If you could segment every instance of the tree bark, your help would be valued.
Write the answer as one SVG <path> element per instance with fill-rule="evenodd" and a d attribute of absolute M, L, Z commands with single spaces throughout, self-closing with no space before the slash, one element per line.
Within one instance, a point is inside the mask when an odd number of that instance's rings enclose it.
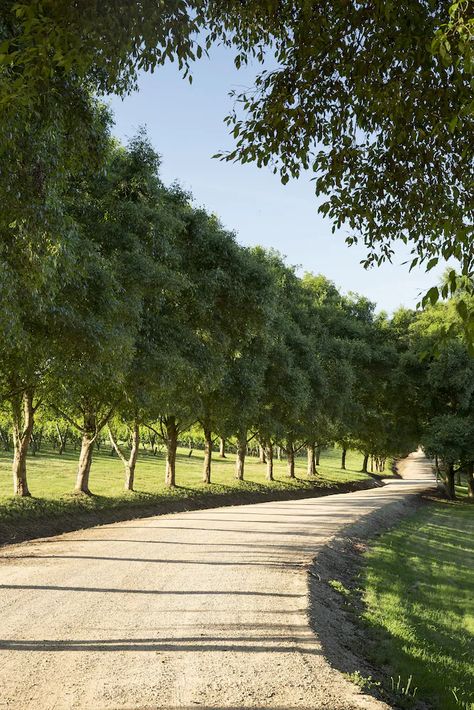
<path fill-rule="evenodd" d="M 266 459 L 266 480 L 272 481 L 274 480 L 273 471 L 273 445 L 269 441 L 265 447 Z"/>
<path fill-rule="evenodd" d="M 316 466 L 319 466 L 320 464 L 321 446 L 318 445 L 316 448 Z"/>
<path fill-rule="evenodd" d="M 310 442 L 307 447 L 307 476 L 313 479 L 316 475 L 315 442 Z"/>
<path fill-rule="evenodd" d="M 134 479 L 136 464 L 138 456 L 140 441 L 139 422 L 135 419 L 131 435 L 131 448 L 128 463 L 125 470 L 125 477 L 124 486 L 125 490 L 132 491 L 134 490 Z"/>
<path fill-rule="evenodd" d="M 33 391 L 26 391 L 21 395 L 16 396 L 12 401 L 13 436 L 14 454 L 12 469 L 14 494 L 21 497 L 27 497 L 31 495 L 29 491 L 27 480 L 26 460 L 28 449 L 32 434 L 34 421 Z"/>
<path fill-rule="evenodd" d="M 295 478 L 295 461 L 293 443 L 292 441 L 287 441 L 287 474 L 289 478 Z"/>
<path fill-rule="evenodd" d="M 267 463 L 266 462 L 266 455 L 264 446 L 263 446 L 259 444 L 259 462 L 263 464 Z"/>
<path fill-rule="evenodd" d="M 364 454 L 362 469 L 362 472 L 367 473 L 368 473 L 368 468 L 369 454 Z"/>
<path fill-rule="evenodd" d="M 165 483 L 167 487 L 176 487 L 176 457 L 178 437 L 178 428 L 175 416 L 166 417 L 165 424 L 167 437 L 166 442 L 167 451 L 166 458 Z"/>
<path fill-rule="evenodd" d="M 219 446 L 219 457 L 222 458 L 226 458 L 225 451 L 225 440 L 222 436 L 220 439 Z"/>
<path fill-rule="evenodd" d="M 455 479 L 454 466 L 453 462 L 448 464 L 446 479 L 446 489 L 447 497 L 451 500 L 456 500 L 455 487 Z"/>
<path fill-rule="evenodd" d="M 244 480 L 244 473 L 245 461 L 247 449 L 247 433 L 240 435 L 237 440 L 237 454 L 236 463 L 235 478 L 238 480 Z"/>
<path fill-rule="evenodd" d="M 342 470 L 346 470 L 346 456 L 347 452 L 346 448 L 343 448 L 342 451 L 341 464 L 341 468 Z"/>
<path fill-rule="evenodd" d="M 90 495 L 89 482 L 90 470 L 92 461 L 93 447 L 95 439 L 95 431 L 88 429 L 83 432 L 82 440 L 75 486 L 75 492 Z"/>
<path fill-rule="evenodd" d="M 204 455 L 203 478 L 203 482 L 207 484 L 211 484 L 211 466 L 213 445 L 212 438 L 212 434 L 211 430 L 206 427 L 204 430 L 205 444 Z"/>
<path fill-rule="evenodd" d="M 139 423 L 135 419 L 131 435 L 131 446 L 128 460 L 119 446 L 110 426 L 108 426 L 109 439 L 112 445 L 112 452 L 115 451 L 123 463 L 125 472 L 124 485 L 124 489 L 127 491 L 134 491 L 134 478 L 136 463 L 138 455 L 140 441 L 139 432 Z"/>
<path fill-rule="evenodd" d="M 468 462 L 467 471 L 468 498 L 474 499 L 474 462 Z"/>

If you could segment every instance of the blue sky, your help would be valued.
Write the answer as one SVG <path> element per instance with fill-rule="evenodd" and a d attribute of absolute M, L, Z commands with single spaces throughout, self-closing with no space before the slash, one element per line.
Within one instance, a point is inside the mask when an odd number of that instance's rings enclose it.
<path fill-rule="evenodd" d="M 285 256 L 289 264 L 301 266 L 301 270 L 324 274 L 345 292 L 356 291 L 376 302 L 379 308 L 390 312 L 400 306 L 415 307 L 420 293 L 438 280 L 443 268 L 425 274 L 423 270 L 408 271 L 401 263 L 408 258 L 406 251 L 399 250 L 392 265 L 366 270 L 359 264 L 365 253 L 362 247 L 348 247 L 344 242 L 345 230 L 331 234 L 331 222 L 317 213 L 318 204 L 312 183 L 307 175 L 283 186 L 271 170 L 250 165 L 228 164 L 212 158 L 215 153 L 232 147 L 233 143 L 223 120 L 232 106 L 228 93 L 232 89 L 251 85 L 256 68 L 234 69 L 231 52 L 223 48 L 216 48 L 209 59 L 202 59 L 193 66 L 193 83 L 183 80 L 173 63 L 159 69 L 153 74 L 140 74 L 139 90 L 123 100 L 117 97 L 109 98 L 115 117 L 115 134 L 123 141 L 134 135 L 139 126 L 145 126 L 152 143 L 162 157 L 161 176 L 166 183 L 177 181 L 193 193 L 196 204 L 216 213 L 226 227 L 236 232 L 238 241 L 245 245 L 259 244 L 275 248 Z"/>

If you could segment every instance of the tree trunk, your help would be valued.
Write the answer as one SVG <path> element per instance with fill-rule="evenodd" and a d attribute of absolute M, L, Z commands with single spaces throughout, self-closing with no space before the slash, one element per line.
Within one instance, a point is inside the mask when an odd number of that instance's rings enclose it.
<path fill-rule="evenodd" d="M 364 454 L 362 469 L 362 472 L 367 473 L 368 473 L 368 468 L 369 454 Z"/>
<path fill-rule="evenodd" d="M 220 439 L 219 448 L 219 457 L 222 458 L 226 458 L 225 451 L 225 439 L 221 437 Z"/>
<path fill-rule="evenodd" d="M 316 443 L 312 442 L 307 445 L 307 473 L 308 477 L 313 478 L 316 476 L 315 444 Z"/>
<path fill-rule="evenodd" d="M 266 460 L 266 479 L 270 481 L 274 481 L 273 470 L 273 447 L 270 442 L 265 446 Z"/>
<path fill-rule="evenodd" d="M 320 464 L 321 446 L 318 445 L 316 448 L 316 466 L 319 466 Z"/>
<path fill-rule="evenodd" d="M 91 495 L 89 488 L 89 478 L 91 465 L 92 461 L 93 447 L 95 439 L 95 432 L 89 429 L 84 431 L 82 438 L 81 448 L 75 486 L 75 492 Z"/>
<path fill-rule="evenodd" d="M 139 423 L 135 419 L 131 435 L 131 446 L 128 460 L 119 446 L 110 426 L 108 426 L 109 439 L 112 445 L 111 454 L 115 451 L 121 460 L 124 466 L 125 475 L 124 482 L 124 489 L 127 491 L 134 491 L 134 478 L 136 463 L 138 455 L 140 441 L 139 432 Z"/>
<path fill-rule="evenodd" d="M 8 430 L 0 429 L 0 433 L 2 438 L 5 452 L 10 450 L 10 444 Z"/>
<path fill-rule="evenodd" d="M 454 464 L 450 463 L 448 466 L 446 478 L 446 489 L 447 497 L 451 500 L 455 500 L 456 496 L 455 491 L 455 481 Z"/>
<path fill-rule="evenodd" d="M 467 468 L 467 478 L 468 492 L 468 496 L 470 499 L 474 499 L 474 462 L 469 462 Z"/>
<path fill-rule="evenodd" d="M 342 451 L 341 464 L 341 468 L 342 470 L 346 470 L 346 456 L 347 452 L 346 448 L 343 448 Z"/>
<path fill-rule="evenodd" d="M 290 440 L 287 444 L 287 474 L 289 478 L 295 478 L 295 461 L 293 444 Z"/>
<path fill-rule="evenodd" d="M 32 455 L 36 455 L 36 453 L 41 451 L 42 442 L 43 438 L 43 426 L 37 430 L 34 426 L 31 435 L 31 451 Z"/>
<path fill-rule="evenodd" d="M 64 432 L 64 434 L 62 433 L 58 424 L 56 422 L 56 430 L 58 435 L 59 443 L 59 448 L 58 452 L 60 456 L 64 453 L 66 445 L 68 433 L 68 427 Z"/>
<path fill-rule="evenodd" d="M 148 439 L 148 443 L 151 448 L 152 455 L 155 456 L 157 455 L 156 438 L 156 434 L 149 434 Z"/>
<path fill-rule="evenodd" d="M 204 429 L 205 443 L 204 455 L 203 478 L 203 482 L 207 484 L 211 484 L 211 465 L 213 444 L 212 439 L 212 433 L 210 429 L 206 428 Z"/>
<path fill-rule="evenodd" d="M 33 428 L 34 420 L 33 394 L 30 390 L 20 395 L 15 397 L 12 401 L 13 439 L 14 447 L 14 455 L 12 468 L 14 495 L 23 497 L 27 497 L 31 495 L 28 488 L 26 464 L 26 459 Z"/>
<path fill-rule="evenodd" d="M 264 446 L 260 445 L 259 446 L 259 462 L 263 464 L 267 463 L 266 462 L 266 457 L 265 450 Z"/>
<path fill-rule="evenodd" d="M 131 435 L 131 448 L 128 462 L 125 468 L 125 477 L 124 486 L 125 490 L 132 491 L 134 490 L 134 478 L 136 463 L 138 456 L 140 442 L 139 423 L 136 419 L 134 423 Z"/>
<path fill-rule="evenodd" d="M 237 444 L 237 454 L 236 463 L 235 478 L 238 480 L 244 480 L 244 472 L 245 460 L 247 448 L 247 436 L 246 432 L 238 437 Z"/>
<path fill-rule="evenodd" d="M 167 450 L 166 457 L 165 482 L 167 487 L 176 487 L 176 458 L 178 434 L 178 428 L 175 416 L 171 416 L 166 418 L 165 423 L 167 436 L 166 441 Z"/>

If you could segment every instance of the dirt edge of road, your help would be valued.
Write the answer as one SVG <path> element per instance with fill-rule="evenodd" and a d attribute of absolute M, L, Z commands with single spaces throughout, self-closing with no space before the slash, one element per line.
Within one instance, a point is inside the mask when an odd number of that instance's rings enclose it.
<path fill-rule="evenodd" d="M 396 501 L 367 515 L 357 522 L 344 529 L 344 534 L 337 536 L 318 553 L 308 573 L 309 601 L 309 623 L 320 640 L 323 653 L 328 663 L 337 670 L 347 675 L 358 674 L 362 677 L 382 683 L 386 679 L 379 669 L 375 668 L 366 660 L 364 652 L 367 641 L 363 630 L 355 618 L 363 611 L 363 603 L 356 591 L 358 587 L 358 576 L 363 564 L 362 555 L 377 537 L 395 527 L 405 517 L 416 512 L 421 506 L 429 504 L 429 500 L 420 494 L 401 501 Z M 361 692 L 387 704 L 386 708 L 397 707 L 391 704 L 396 701 L 385 688 L 381 693 L 377 684 L 371 686 L 369 682 Z M 343 591 L 337 591 L 330 581 L 338 581 L 350 594 L 350 601 Z"/>
<path fill-rule="evenodd" d="M 72 496 L 54 501 L 31 498 L 15 500 L 15 505 L 2 511 L 0 505 L 0 547 L 38 538 L 48 537 L 89 528 L 100 525 L 133 520 L 152 516 L 223 507 L 265 502 L 304 499 L 367 490 L 384 485 L 374 477 L 365 480 L 337 483 L 325 486 L 319 485 L 317 480 L 310 486 L 291 490 L 273 489 L 262 486 L 259 491 L 254 488 L 225 491 L 198 491 L 192 494 L 173 497 L 169 496 L 143 496 L 139 493 L 131 495 L 130 501 L 120 499 L 117 505 L 108 507 L 106 501 L 102 508 L 102 498 L 93 496 L 92 499 Z M 90 503 L 98 500 L 98 506 L 91 509 Z"/>

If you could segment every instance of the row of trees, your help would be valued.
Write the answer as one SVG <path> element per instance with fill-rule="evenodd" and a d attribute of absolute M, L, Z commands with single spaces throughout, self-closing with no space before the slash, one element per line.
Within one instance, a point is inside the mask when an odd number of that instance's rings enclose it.
<path fill-rule="evenodd" d="M 423 424 L 421 442 L 427 454 L 434 459 L 438 470 L 444 476 L 448 497 L 455 498 L 455 475 L 460 482 L 462 473 L 466 477 L 469 497 L 474 499 L 474 360 L 472 354 L 470 334 L 464 328 L 463 303 L 472 311 L 474 300 L 470 294 L 472 283 L 466 288 L 460 278 L 455 297 L 426 309 L 418 315 L 411 329 L 411 345 L 415 366 L 412 377 L 412 391 L 416 393 L 417 408 Z"/>
<path fill-rule="evenodd" d="M 300 280 L 275 252 L 240 247 L 215 216 L 193 206 L 189 196 L 175 185 L 167 189 L 158 178 L 159 158 L 141 133 L 125 148 L 110 138 L 105 110 L 97 105 L 97 141 L 99 159 L 68 168 L 54 184 L 43 184 L 44 222 L 41 231 L 36 217 L 2 223 L 0 294 L 2 300 L 0 384 L 3 404 L 11 417 L 14 448 L 13 474 L 15 494 L 28 496 L 27 455 L 39 407 L 61 427 L 66 423 L 82 436 L 75 490 L 87 494 L 94 443 L 108 425 L 118 452 L 117 421 L 129 426 L 131 445 L 124 458 L 127 488 L 132 490 L 140 427 L 151 427 L 163 441 L 167 450 L 166 483 L 175 486 L 176 452 L 179 436 L 197 421 L 202 428 L 205 442 L 204 482 L 211 482 L 211 455 L 215 436 L 234 437 L 238 453 L 237 478 L 243 478 L 246 447 L 254 437 L 267 452 L 268 478 L 272 479 L 273 446 L 277 443 L 287 451 L 290 476 L 294 476 L 294 456 L 304 445 L 309 449 L 310 473 L 314 473 L 315 446 L 334 440 L 377 455 L 409 447 L 414 430 L 410 415 L 399 428 L 394 376 L 399 358 L 397 338 L 390 322 L 374 315 L 374 306 L 362 297 L 343 297 L 325 277 L 308 275 Z"/>
<path fill-rule="evenodd" d="M 402 311 L 390 321 L 374 315 L 374 306 L 359 298 L 344 298 L 322 277 L 297 278 L 276 253 L 242 249 L 213 216 L 192 207 L 189 196 L 176 186 L 166 190 L 158 178 L 158 159 L 142 136 L 125 149 L 113 143 L 108 132 L 110 117 L 92 96 L 105 92 L 125 93 L 134 89 L 139 69 L 152 69 L 175 57 L 186 74 L 194 60 L 218 40 L 234 47 L 236 66 L 275 53 L 279 70 L 257 75 L 255 92 L 241 95 L 228 121 L 237 144 L 226 158 L 272 166 L 284 182 L 308 168 L 315 170 L 317 191 L 327 197 L 322 209 L 339 225 L 350 226 L 349 243 L 362 238 L 368 249 L 367 264 L 390 258 L 394 239 L 409 240 L 414 258 L 432 268 L 440 258 L 458 258 L 466 276 L 472 275 L 472 174 L 464 161 L 472 142 L 472 22 L 467 1 L 413 7 L 410 1 L 368 13 L 341 1 L 332 6 L 273 2 L 253 3 L 118 3 L 110 13 L 93 5 L 8 1 L 0 11 L 0 153 L 4 178 L 0 182 L 0 396 L 13 424 L 15 493 L 27 496 L 26 457 L 39 407 L 75 428 L 82 440 L 77 489 L 87 493 L 93 445 L 113 416 L 127 423 L 133 435 L 146 423 L 160 433 L 168 450 L 167 482 L 174 485 L 176 440 L 189 423 L 199 420 L 206 440 L 205 480 L 210 480 L 213 435 L 235 436 L 240 451 L 248 437 L 259 438 L 270 459 L 273 443 L 283 443 L 291 459 L 298 447 L 330 439 L 380 456 L 421 440 L 454 471 L 457 466 L 471 471 L 469 359 L 463 338 L 472 346 L 474 322 L 469 278 L 452 306 L 444 303 L 420 317 Z M 421 359 L 448 330 L 451 338 L 438 357 Z M 453 375 L 451 357 L 468 379 L 442 390 Z M 453 271 L 440 294 L 456 292 Z M 440 293 L 434 287 L 429 295 L 434 302 Z"/>
<path fill-rule="evenodd" d="M 237 68 L 256 59 L 255 86 L 234 92 L 233 109 L 227 119 L 235 145 L 223 158 L 272 167 L 284 183 L 308 169 L 314 172 L 316 193 L 323 198 L 319 209 L 331 219 L 335 229 L 346 224 L 349 244 L 359 241 L 367 248 L 366 264 L 377 264 L 391 257 L 397 240 L 411 248 L 413 262 L 432 268 L 439 260 L 456 259 L 467 276 L 474 274 L 473 249 L 472 163 L 474 108 L 472 97 L 474 19 L 471 0 L 377 3 L 369 9 L 341 0 L 330 3 L 263 0 L 243 3 L 239 0 L 162 0 L 82 2 L 4 0 L 0 8 L 0 159 L 11 188 L 6 202 L 16 204 L 16 213 L 22 217 L 34 214 L 37 184 L 61 175 L 60 168 L 96 151 L 96 116 L 87 92 L 126 94 L 136 88 L 139 71 L 152 71 L 168 61 L 175 61 L 184 76 L 191 78 L 192 65 L 218 42 L 229 47 Z M 464 308 L 463 319 L 470 341 L 474 342 L 474 313 Z M 39 135 L 42 140 L 41 150 L 30 150 Z M 435 299 L 439 292 L 434 285 L 427 296 Z M 12 151 L 21 154 L 21 161 L 12 160 Z"/>
<path fill-rule="evenodd" d="M 95 137 L 91 159 L 60 164 L 46 176 L 29 164 L 21 187 L 31 186 L 32 214 L 15 219 L 13 196 L 9 195 L 1 217 L 0 320 L 0 395 L 12 424 L 14 493 L 29 496 L 26 463 L 38 410 L 61 431 L 66 424 L 82 437 L 75 491 L 87 494 L 94 445 L 106 429 L 125 465 L 127 489 L 132 490 L 141 428 L 153 430 L 166 447 L 166 484 L 175 486 L 177 441 L 196 421 L 202 429 L 205 445 L 203 480 L 210 484 L 213 443 L 217 436 L 234 441 L 237 452 L 237 478 L 243 479 L 247 446 L 255 438 L 266 453 L 268 478 L 272 481 L 274 445 L 285 448 L 289 475 L 294 477 L 294 457 L 305 446 L 308 451 L 308 473 L 315 475 L 315 448 L 332 441 L 364 452 L 366 469 L 369 455 L 380 458 L 410 450 L 417 442 L 426 440 L 428 449 L 447 462 L 449 482 L 457 465 L 471 471 L 474 458 L 467 444 L 455 454 L 439 444 L 462 419 L 464 436 L 471 421 L 471 359 L 464 341 L 461 315 L 455 301 L 434 306 L 421 315 L 401 310 L 391 319 L 375 315 L 374 304 L 356 295 L 344 296 L 326 278 L 309 274 L 300 280 L 276 252 L 241 247 L 215 216 L 193 206 L 189 195 L 178 186 L 164 187 L 159 177 L 159 158 L 142 132 L 124 148 L 110 137 L 108 112 L 95 103 Z M 53 162 L 54 146 L 66 137 L 53 131 L 25 136 L 26 146 L 42 150 Z M 126 425 L 131 438 L 126 453 L 116 432 Z M 23 164 L 21 151 L 16 156 L 19 172 Z M 435 342 L 442 350 L 433 357 Z M 461 363 L 464 380 L 457 379 Z M 442 389 L 454 377 L 448 392 Z"/>

